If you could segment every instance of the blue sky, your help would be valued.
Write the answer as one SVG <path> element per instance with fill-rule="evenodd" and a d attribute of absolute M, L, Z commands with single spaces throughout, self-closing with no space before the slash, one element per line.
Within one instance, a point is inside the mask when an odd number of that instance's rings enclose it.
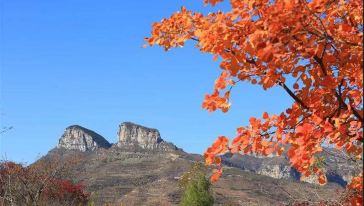
<path fill-rule="evenodd" d="M 201 54 L 190 42 L 185 47 L 166 52 L 160 47 L 142 48 L 144 37 L 148 37 L 153 22 L 169 16 L 184 4 L 188 9 L 209 12 L 212 8 L 203 6 L 202 0 L 171 1 L 159 0 L 141 1 L 97 0 L 65 0 L 61 1 L 27 0 L 0 0 L 0 91 L 1 127 L 13 126 L 14 128 L 0 136 L 0 158 L 28 163 L 32 162 L 55 146 L 64 130 L 69 125 L 78 124 L 98 132 L 111 142 L 115 142 L 118 125 L 122 122 L 129 121 L 159 129 L 163 138 L 174 143 L 188 152 L 201 153 L 211 144 L 218 135 L 234 136 L 236 127 L 246 125 L 250 116 L 260 116 L 263 111 L 278 113 L 291 104 L 292 100 L 279 87 L 264 91 L 261 87 L 242 83 L 233 90 L 231 111 L 225 114 L 220 112 L 210 113 L 200 107 L 205 94 L 212 91 L 214 80 L 219 74 L 218 62 L 214 62 L 210 54 Z"/>

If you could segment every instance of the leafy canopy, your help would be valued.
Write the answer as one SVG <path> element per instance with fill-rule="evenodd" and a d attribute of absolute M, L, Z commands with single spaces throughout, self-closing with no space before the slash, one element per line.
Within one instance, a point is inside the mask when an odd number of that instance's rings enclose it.
<path fill-rule="evenodd" d="M 150 45 L 160 45 L 166 50 L 184 45 L 187 40 L 194 40 L 198 49 L 204 53 L 211 53 L 215 59 L 220 59 L 221 75 L 216 79 L 213 92 L 205 97 L 202 107 L 212 112 L 218 110 L 226 112 L 230 109 L 230 90 L 239 82 L 243 81 L 259 85 L 265 90 L 274 87 L 281 87 L 283 93 L 292 97 L 293 104 L 280 114 L 269 114 L 263 111 L 262 118 L 251 117 L 248 126 L 238 128 L 236 137 L 232 138 L 231 143 L 226 136 L 220 136 L 205 153 L 205 159 L 208 164 L 221 165 L 220 155 L 227 152 L 236 153 L 254 153 L 264 155 L 281 155 L 286 149 L 291 165 L 305 176 L 316 174 L 321 185 L 326 183 L 325 169 L 315 165 L 315 157 L 323 151 L 323 144 L 333 146 L 350 156 L 350 161 L 362 161 L 363 144 L 363 59 L 363 5 L 361 0 L 230 0 L 231 10 L 227 12 L 217 11 L 206 15 L 183 8 L 168 18 L 153 24 L 151 36 L 145 40 Z M 350 187 L 357 191 L 358 196 L 352 200 L 352 204 L 359 204 L 362 191 L 362 181 L 353 180 Z M 211 179 L 215 181 L 222 175 L 220 166 Z M 204 0 L 205 4 L 214 5 L 224 0 Z M 287 79 L 294 80 L 294 85 L 287 84 Z M 362 173 L 357 178 L 362 179 Z"/>

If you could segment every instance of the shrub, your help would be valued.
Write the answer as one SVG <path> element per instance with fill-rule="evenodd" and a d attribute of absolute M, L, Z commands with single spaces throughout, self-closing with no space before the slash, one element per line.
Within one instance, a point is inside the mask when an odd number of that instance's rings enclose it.
<path fill-rule="evenodd" d="M 190 171 L 183 175 L 180 181 L 180 187 L 184 189 L 184 193 L 181 200 L 180 205 L 183 206 L 208 206 L 213 205 L 213 201 L 214 202 L 210 186 L 211 186 L 210 182 L 206 177 L 206 171 L 202 164 L 196 163 Z"/>

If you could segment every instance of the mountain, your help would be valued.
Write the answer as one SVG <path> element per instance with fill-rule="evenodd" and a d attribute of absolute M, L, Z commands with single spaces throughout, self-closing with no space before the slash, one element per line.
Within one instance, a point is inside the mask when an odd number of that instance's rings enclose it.
<path fill-rule="evenodd" d="M 93 131 L 79 126 L 68 127 L 60 139 L 59 144 L 40 160 L 52 160 L 56 156 L 61 156 L 64 160 L 70 157 L 77 158 L 77 163 L 71 167 L 70 177 L 85 184 L 97 206 L 107 203 L 130 205 L 178 205 L 182 192 L 178 187 L 178 180 L 194 163 L 203 161 L 203 156 L 196 154 L 189 154 L 173 144 L 162 139 L 158 130 L 129 122 L 120 124 L 117 134 L 118 141 L 114 144 L 110 144 L 105 138 Z M 342 168 L 350 169 L 350 167 L 339 167 L 334 175 L 343 181 L 331 181 L 324 187 L 299 181 L 299 174 L 289 167 L 286 156 L 276 157 L 261 157 L 250 155 L 227 155 L 223 157 L 224 170 L 222 178 L 217 183 L 213 184 L 213 188 L 216 205 L 279 205 L 292 203 L 296 201 L 316 201 L 320 199 L 332 199 L 336 190 L 341 190 L 345 184 L 344 174 L 350 174 Z"/>
<path fill-rule="evenodd" d="M 58 143 L 57 148 L 63 148 L 67 150 L 74 150 L 72 149 L 83 151 L 93 151 L 99 148 L 104 148 L 106 149 L 111 147 L 111 145 L 105 138 L 93 131 L 77 125 L 73 125 L 66 128 Z"/>

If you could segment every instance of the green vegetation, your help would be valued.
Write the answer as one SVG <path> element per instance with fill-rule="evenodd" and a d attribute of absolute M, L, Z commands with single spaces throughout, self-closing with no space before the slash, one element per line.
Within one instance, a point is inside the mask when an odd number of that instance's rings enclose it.
<path fill-rule="evenodd" d="M 206 177 L 206 168 L 200 163 L 196 163 L 189 172 L 183 175 L 179 183 L 181 188 L 185 190 L 181 200 L 180 205 L 183 206 L 211 206 L 214 202 L 210 187 L 210 183 Z"/>

